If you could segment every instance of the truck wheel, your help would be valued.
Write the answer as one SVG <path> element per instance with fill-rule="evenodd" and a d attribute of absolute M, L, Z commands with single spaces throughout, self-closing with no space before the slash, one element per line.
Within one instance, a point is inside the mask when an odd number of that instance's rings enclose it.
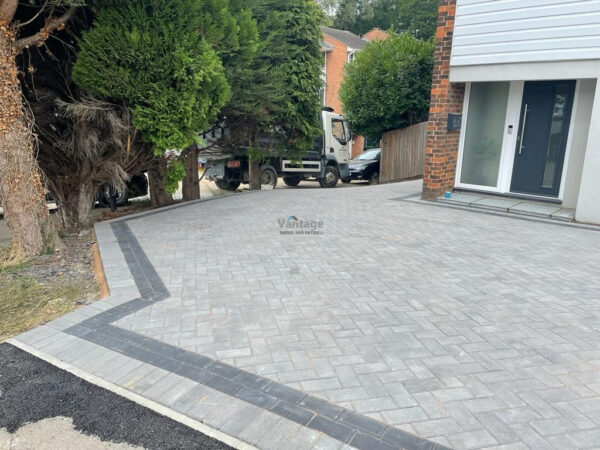
<path fill-rule="evenodd" d="M 375 185 L 379 184 L 379 174 L 377 173 L 373 173 L 369 178 L 368 182 L 370 186 L 371 185 Z"/>
<path fill-rule="evenodd" d="M 290 176 L 288 177 L 283 177 L 283 180 L 286 185 L 292 187 L 297 187 L 301 180 L 302 179 L 298 176 Z"/>
<path fill-rule="evenodd" d="M 276 170 L 271 166 L 264 166 L 261 168 L 261 172 L 260 179 L 261 185 L 270 185 L 274 190 L 276 187 L 278 182 L 278 178 Z"/>
<path fill-rule="evenodd" d="M 232 180 L 220 179 L 216 179 L 215 183 L 219 189 L 231 191 L 234 191 L 240 186 L 241 182 Z"/>
<path fill-rule="evenodd" d="M 339 179 L 339 174 L 337 169 L 333 166 L 328 166 L 325 170 L 324 177 L 318 181 L 322 188 L 333 188 L 337 186 Z"/>

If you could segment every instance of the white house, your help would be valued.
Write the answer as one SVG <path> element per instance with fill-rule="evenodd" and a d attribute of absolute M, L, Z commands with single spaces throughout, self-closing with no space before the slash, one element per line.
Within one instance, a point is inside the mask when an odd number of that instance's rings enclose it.
<path fill-rule="evenodd" d="M 432 96 L 432 106 L 425 165 L 424 198 L 433 198 L 447 190 L 460 189 L 522 197 L 552 202 L 575 210 L 576 221 L 600 224 L 600 48 L 600 0 L 441 0 Z M 462 114 L 462 122 L 451 120 L 454 114 Z"/>

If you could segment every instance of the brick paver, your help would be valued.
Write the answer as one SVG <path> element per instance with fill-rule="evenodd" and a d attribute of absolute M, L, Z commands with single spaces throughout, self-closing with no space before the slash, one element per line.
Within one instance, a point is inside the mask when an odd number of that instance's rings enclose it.
<path fill-rule="evenodd" d="M 132 303 L 119 315 L 109 310 L 118 328 L 222 362 L 356 412 L 356 422 L 368 417 L 375 421 L 349 425 L 377 436 L 404 430 L 454 448 L 484 448 L 496 446 L 543 448 L 595 447 L 600 427 L 600 232 L 571 226 L 457 210 L 418 201 L 419 181 L 360 189 L 270 191 L 196 204 L 130 220 L 128 225 L 170 296 L 147 305 Z M 96 350 L 93 358 L 83 351 L 80 362 L 114 378 L 122 367 L 119 381 L 148 396 L 191 410 L 194 398 L 211 388 L 182 382 L 177 376 L 107 350 Z M 249 411 L 243 404 L 229 407 L 222 392 L 211 391 L 220 409 L 209 402 L 204 417 L 239 437 L 261 426 L 242 423 Z M 282 429 L 280 439 L 294 435 L 294 446 L 323 445 L 331 436 L 320 437 L 318 423 L 310 430 L 264 410 L 274 428 Z M 123 255 L 100 240 L 111 289 L 133 290 Z M 282 235 L 278 221 L 291 217 L 324 222 L 323 235 Z M 39 342 L 51 353 L 75 338 L 46 336 L 40 331 Z M 343 441 L 352 416 L 345 412 L 335 424 Z M 355 435 L 353 443 L 368 449 L 371 434 Z M 71 326 L 98 314 L 99 310 L 64 323 Z M 135 283 L 152 293 L 152 279 L 146 285 L 137 274 Z M 251 397 L 253 411 L 263 398 Z M 324 415 L 323 427 L 334 430 Z M 142 273 L 148 263 L 137 262 Z"/>

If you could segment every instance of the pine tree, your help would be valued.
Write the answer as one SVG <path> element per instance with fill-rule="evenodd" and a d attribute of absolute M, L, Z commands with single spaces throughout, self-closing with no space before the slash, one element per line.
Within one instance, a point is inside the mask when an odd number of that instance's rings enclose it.
<path fill-rule="evenodd" d="M 227 39 L 238 26 L 228 10 L 228 2 L 223 0 L 133 0 L 127 2 L 111 1 L 101 9 L 91 30 L 83 35 L 80 52 L 73 69 L 74 80 L 89 92 L 113 100 L 123 100 L 133 111 L 133 123 L 146 141 L 154 145 L 154 150 L 158 155 L 169 149 L 181 150 L 198 140 L 197 133 L 209 127 L 216 119 L 217 113 L 229 98 L 230 90 L 217 48 L 228 48 Z"/>
<path fill-rule="evenodd" d="M 320 107 L 321 70 L 323 58 L 320 47 L 321 32 L 319 26 L 323 19 L 323 13 L 314 0 L 251 0 L 244 3 L 250 8 L 258 25 L 259 41 L 254 56 L 248 65 L 230 67 L 233 96 L 226 109 L 228 122 L 237 124 L 237 139 L 254 147 L 259 156 L 267 151 L 299 155 L 310 147 L 315 136 L 320 132 L 318 118 Z M 281 146 L 269 149 L 258 148 L 258 136 L 272 133 Z"/>

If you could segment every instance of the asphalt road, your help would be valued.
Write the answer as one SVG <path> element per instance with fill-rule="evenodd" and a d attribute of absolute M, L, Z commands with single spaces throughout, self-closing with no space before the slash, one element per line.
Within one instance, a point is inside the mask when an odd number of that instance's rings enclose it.
<path fill-rule="evenodd" d="M 230 447 L 198 432 L 117 395 L 93 385 L 30 355 L 8 344 L 0 344 L 0 448 L 24 448 L 14 444 L 20 442 L 46 442 L 45 448 L 91 448 L 83 443 L 96 442 L 95 448 L 129 448 L 134 447 L 152 449 L 230 449 Z M 44 434 L 53 429 L 59 430 L 74 427 L 73 435 L 69 437 L 71 441 L 67 443 L 63 432 L 59 446 L 49 444 L 57 437 Z M 11 444 L 7 442 L 11 435 L 20 437 Z M 53 425 L 32 427 L 36 423 Z"/>

